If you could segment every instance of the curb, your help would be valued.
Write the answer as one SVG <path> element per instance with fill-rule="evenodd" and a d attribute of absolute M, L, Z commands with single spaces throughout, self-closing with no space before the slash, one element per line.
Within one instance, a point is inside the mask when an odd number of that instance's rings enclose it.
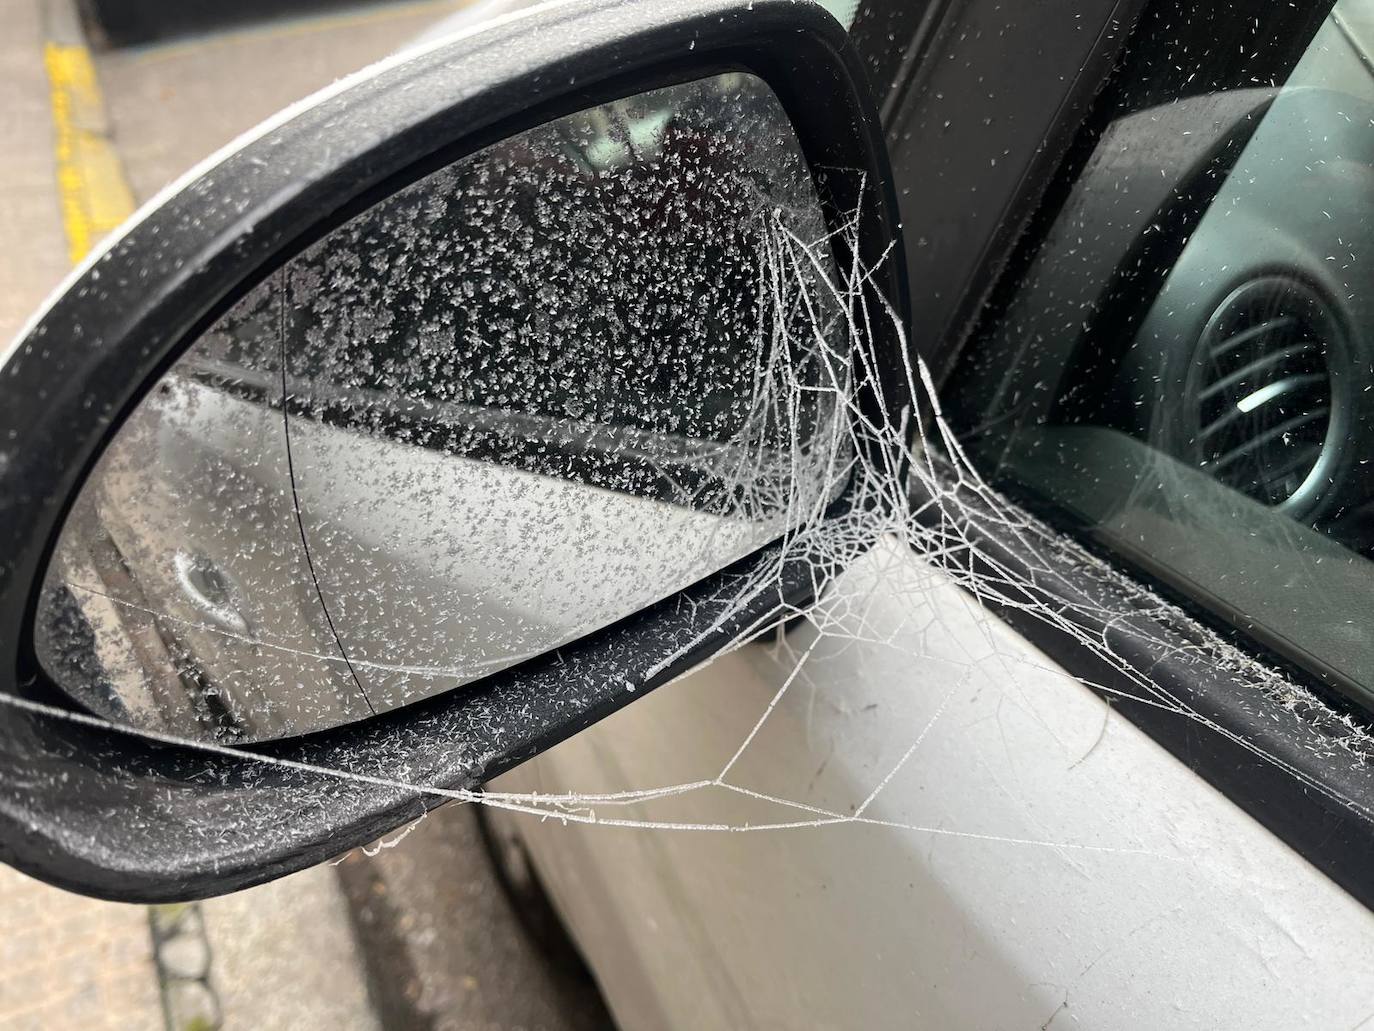
<path fill-rule="evenodd" d="M 205 932 L 203 919 L 198 903 L 151 906 L 147 911 L 167 1031 L 217 1031 L 222 1025 L 222 1009 L 210 979 L 212 953 Z"/>

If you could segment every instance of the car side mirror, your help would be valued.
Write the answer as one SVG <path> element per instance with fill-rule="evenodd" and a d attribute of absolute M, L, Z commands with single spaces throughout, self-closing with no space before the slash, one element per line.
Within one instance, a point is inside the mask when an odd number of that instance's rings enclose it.
<path fill-rule="evenodd" d="M 83 266 L 28 327 L 4 363 L 0 481 L 0 857 L 35 876 L 100 897 L 153 901 L 217 894 L 301 868 L 361 843 L 527 759 L 759 629 L 815 594 L 834 560 L 794 544 L 800 529 L 857 504 L 850 473 L 868 442 L 854 427 L 900 419 L 904 282 L 894 200 L 876 116 L 843 30 L 820 6 L 784 0 L 593 1 L 549 4 L 382 63 L 286 112 L 176 185 Z"/>

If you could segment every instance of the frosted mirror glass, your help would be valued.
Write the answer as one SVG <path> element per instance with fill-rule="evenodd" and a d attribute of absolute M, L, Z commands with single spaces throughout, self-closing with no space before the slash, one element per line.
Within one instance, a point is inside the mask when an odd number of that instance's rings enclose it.
<path fill-rule="evenodd" d="M 40 596 L 34 644 L 46 673 L 87 707 L 124 723 L 233 743 L 299 734 L 367 717 L 482 678 L 616 622 L 754 552 L 833 495 L 846 461 L 840 401 L 848 378 L 844 318 L 816 187 L 784 110 L 761 80 L 735 72 L 660 89 L 558 119 L 447 164 L 331 229 L 239 299 L 178 361 L 116 433 L 69 514 Z"/>

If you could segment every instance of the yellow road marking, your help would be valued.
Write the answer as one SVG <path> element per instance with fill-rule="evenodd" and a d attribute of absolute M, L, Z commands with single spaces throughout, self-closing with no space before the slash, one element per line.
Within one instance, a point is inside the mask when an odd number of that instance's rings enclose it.
<path fill-rule="evenodd" d="M 85 46 L 51 43 L 45 44 L 45 65 L 48 73 L 54 125 L 54 148 L 60 204 L 72 264 L 79 263 L 104 234 L 123 222 L 134 210 L 133 198 L 117 154 L 107 135 L 104 106 L 90 53 Z"/>

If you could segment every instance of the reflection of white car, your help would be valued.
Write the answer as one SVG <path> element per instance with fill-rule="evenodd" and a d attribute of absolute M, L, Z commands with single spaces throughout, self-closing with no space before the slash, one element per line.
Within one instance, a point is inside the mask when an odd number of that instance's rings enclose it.
<path fill-rule="evenodd" d="M 724 74 L 573 113 L 458 160 L 380 202 L 303 251 L 221 314 L 124 423 L 87 479 L 59 541 L 36 618 L 39 661 L 60 686 L 99 714 L 143 727 L 246 744 L 330 729 L 446 693 L 583 639 L 755 554 L 837 499 L 853 454 L 847 418 L 836 401 L 851 377 L 848 336 L 841 338 L 828 243 L 774 277 L 769 315 L 758 314 L 768 235 L 824 242 L 824 223 L 810 175 L 778 101 L 757 78 Z M 752 130 L 787 130 L 776 144 L 740 145 Z"/>

